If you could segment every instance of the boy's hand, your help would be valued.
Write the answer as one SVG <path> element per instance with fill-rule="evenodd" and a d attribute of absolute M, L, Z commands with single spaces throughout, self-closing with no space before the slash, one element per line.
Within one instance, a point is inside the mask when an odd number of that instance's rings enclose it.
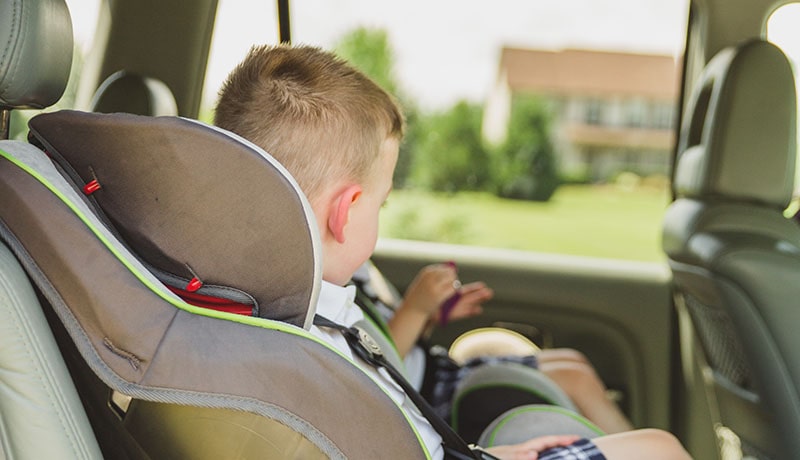
<path fill-rule="evenodd" d="M 455 293 L 454 283 L 457 279 L 456 269 L 451 264 L 435 264 L 424 267 L 417 275 L 406 290 L 401 307 L 410 309 L 423 313 L 429 317 L 438 311 L 440 305 L 448 298 Z"/>
<path fill-rule="evenodd" d="M 474 282 L 462 286 L 459 290 L 460 297 L 450 312 L 448 317 L 448 321 L 468 318 L 482 313 L 482 303 L 490 300 L 493 296 L 493 290 L 485 285 L 483 282 Z M 434 314 L 432 319 L 438 324 L 440 321 L 441 311 L 437 310 Z"/>
<path fill-rule="evenodd" d="M 498 446 L 486 449 L 485 450 L 495 456 L 504 460 L 536 460 L 541 452 L 550 448 L 570 445 L 581 438 L 575 435 L 551 435 L 534 438 L 521 444 L 502 446 Z"/>
<path fill-rule="evenodd" d="M 388 325 L 400 356 L 404 356 L 423 334 L 431 333 L 434 319 L 441 320 L 440 308 L 445 301 L 457 294 L 459 298 L 451 310 L 448 319 L 464 318 L 478 314 L 482 311 L 481 303 L 493 297 L 493 291 L 480 282 L 472 283 L 462 286 L 457 277 L 457 271 L 454 263 L 443 263 L 426 266 L 419 272 L 406 290 L 402 301 Z"/>

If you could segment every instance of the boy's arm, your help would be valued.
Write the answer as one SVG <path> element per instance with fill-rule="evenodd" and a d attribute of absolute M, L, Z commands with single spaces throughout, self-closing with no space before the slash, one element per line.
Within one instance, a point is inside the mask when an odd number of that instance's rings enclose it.
<path fill-rule="evenodd" d="M 401 307 L 396 312 L 392 319 L 388 323 L 389 329 L 399 355 L 404 358 L 414 345 L 428 324 L 430 315 L 422 311 L 416 310 L 412 308 L 403 308 L 401 303 Z"/>
<path fill-rule="evenodd" d="M 409 286 L 401 303 L 392 319 L 388 323 L 390 331 L 401 357 L 405 356 L 415 344 L 433 316 L 445 300 L 455 292 L 456 271 L 452 265 L 444 264 L 437 264 L 424 267 L 417 275 Z"/>

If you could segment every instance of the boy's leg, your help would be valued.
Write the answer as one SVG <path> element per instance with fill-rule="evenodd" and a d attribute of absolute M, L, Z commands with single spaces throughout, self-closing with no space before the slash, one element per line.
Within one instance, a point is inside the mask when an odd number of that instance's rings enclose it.
<path fill-rule="evenodd" d="M 547 348 L 542 350 L 537 354 L 537 358 L 540 363 L 545 362 L 576 362 L 591 366 L 590 362 L 582 352 L 569 348 Z"/>
<path fill-rule="evenodd" d="M 605 386 L 594 370 L 589 364 L 578 361 L 559 361 L 539 360 L 539 369 L 559 386 L 570 398 L 581 413 L 606 433 L 617 433 L 632 430 L 633 426 L 614 401 L 610 400 L 607 395 Z"/>
<path fill-rule="evenodd" d="M 629 459 L 635 459 L 646 458 L 650 460 L 692 460 L 689 455 L 674 435 L 666 431 L 654 429 L 643 429 L 600 437 L 592 440 L 600 449 L 608 460 Z"/>

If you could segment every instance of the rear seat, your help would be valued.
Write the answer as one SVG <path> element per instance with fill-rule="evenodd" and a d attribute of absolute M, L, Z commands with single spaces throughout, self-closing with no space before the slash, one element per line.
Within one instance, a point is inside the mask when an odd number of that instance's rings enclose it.
<path fill-rule="evenodd" d="M 95 93 L 91 102 L 90 111 L 101 113 L 115 113 L 119 112 L 150 116 L 175 116 L 179 114 L 177 103 L 172 92 L 164 82 L 155 78 L 124 70 L 120 70 L 112 74 L 103 81 Z"/>

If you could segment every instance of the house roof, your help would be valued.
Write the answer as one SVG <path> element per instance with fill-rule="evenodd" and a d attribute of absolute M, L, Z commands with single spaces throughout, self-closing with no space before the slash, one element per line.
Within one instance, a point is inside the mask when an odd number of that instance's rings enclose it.
<path fill-rule="evenodd" d="M 607 97 L 611 95 L 638 96 L 668 100 L 674 100 L 677 94 L 679 78 L 677 61 L 670 55 L 638 54 L 617 52 L 570 49 L 555 51 L 524 49 L 506 47 L 502 50 L 499 75 L 505 75 L 512 92 L 545 92 L 551 94 L 594 95 Z"/>

